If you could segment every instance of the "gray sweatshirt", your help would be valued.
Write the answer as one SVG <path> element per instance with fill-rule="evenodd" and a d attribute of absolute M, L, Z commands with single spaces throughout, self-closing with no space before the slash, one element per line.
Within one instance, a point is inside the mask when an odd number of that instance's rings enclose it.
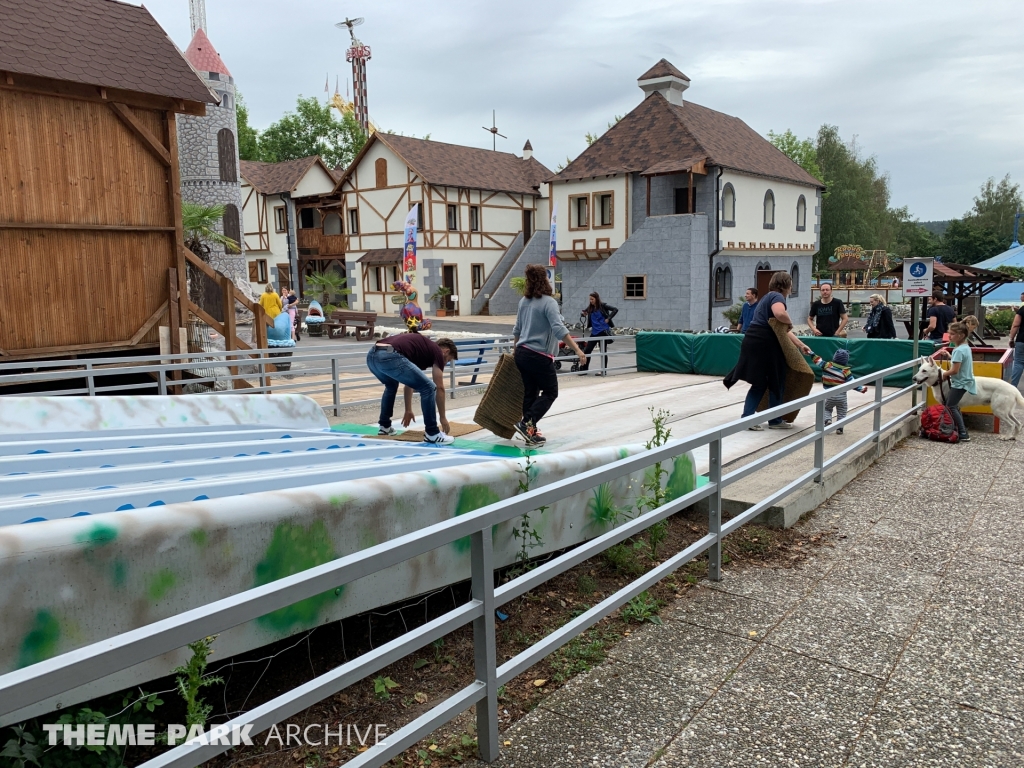
<path fill-rule="evenodd" d="M 557 302 L 549 295 L 536 298 L 522 298 L 518 306 L 516 322 L 513 329 L 513 336 L 518 339 L 518 345 L 525 346 L 534 351 L 554 357 L 557 355 L 558 342 L 569 333 L 560 314 Z"/>

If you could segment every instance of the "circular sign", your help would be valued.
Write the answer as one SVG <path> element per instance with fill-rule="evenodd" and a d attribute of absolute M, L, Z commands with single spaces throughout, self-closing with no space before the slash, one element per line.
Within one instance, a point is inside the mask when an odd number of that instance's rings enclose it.
<path fill-rule="evenodd" d="M 910 265 L 909 270 L 910 273 L 913 277 L 918 278 L 924 277 L 927 271 L 926 265 L 922 262 L 915 262 Z"/>

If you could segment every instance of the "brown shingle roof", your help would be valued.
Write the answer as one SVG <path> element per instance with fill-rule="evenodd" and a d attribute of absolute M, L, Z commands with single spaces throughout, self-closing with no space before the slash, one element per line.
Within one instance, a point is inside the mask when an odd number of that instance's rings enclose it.
<path fill-rule="evenodd" d="M 654 167 L 670 167 L 673 162 L 696 157 L 706 157 L 709 165 L 720 166 L 757 175 L 822 187 L 821 183 L 738 118 L 688 102 L 680 106 L 672 105 L 660 93 L 653 93 L 611 128 L 553 179 L 570 180 L 627 172 L 641 172 Z"/>
<path fill-rule="evenodd" d="M 10 72 L 199 102 L 217 103 L 215 98 L 160 26 L 145 8 L 111 0 L 0 0 L 0 70 Z"/>
<path fill-rule="evenodd" d="M 303 177 L 320 159 L 317 155 L 275 163 L 248 161 L 243 160 L 240 164 L 241 176 L 246 181 L 261 194 L 276 194 L 294 191 Z"/>
<path fill-rule="evenodd" d="M 669 62 L 663 58 L 650 69 L 638 78 L 640 81 L 662 77 L 673 76 L 689 81 L 688 77 Z"/>
<path fill-rule="evenodd" d="M 860 259 L 853 256 L 848 256 L 834 263 L 829 263 L 827 267 L 827 271 L 864 271 L 868 269 L 868 264 Z"/>
<path fill-rule="evenodd" d="M 539 186 L 553 173 L 534 158 L 524 159 L 512 154 L 378 132 L 373 134 L 361 153 L 346 172 L 347 177 L 374 140 L 379 140 L 395 152 L 427 183 L 438 186 L 447 186 L 539 195 Z"/>
<path fill-rule="evenodd" d="M 383 249 L 371 249 L 366 251 L 356 262 L 360 263 L 373 265 L 392 264 L 401 263 L 403 258 L 403 248 L 385 248 Z"/>

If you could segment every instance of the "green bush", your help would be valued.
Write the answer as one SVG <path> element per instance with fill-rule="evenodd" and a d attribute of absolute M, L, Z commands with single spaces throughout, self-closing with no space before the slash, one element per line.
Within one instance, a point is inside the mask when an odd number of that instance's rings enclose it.
<path fill-rule="evenodd" d="M 1008 332 L 1012 324 L 1013 318 L 1015 313 L 1011 310 L 1007 309 L 993 312 L 986 314 L 986 318 L 1000 333 L 1004 333 Z"/>

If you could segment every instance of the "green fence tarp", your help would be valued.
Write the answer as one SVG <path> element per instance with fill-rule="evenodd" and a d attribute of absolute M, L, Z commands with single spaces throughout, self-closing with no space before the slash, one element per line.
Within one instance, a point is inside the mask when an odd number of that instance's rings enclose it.
<path fill-rule="evenodd" d="M 738 359 L 742 336 L 738 334 L 689 334 L 666 332 L 644 332 L 637 335 L 637 366 L 639 371 L 685 373 L 724 376 L 734 367 Z M 861 377 L 911 359 L 913 342 L 909 340 L 854 339 L 817 337 L 800 337 L 815 353 L 826 360 L 831 360 L 837 348 L 844 347 L 850 351 L 850 363 L 856 377 Z M 905 387 L 911 383 L 912 371 L 908 370 L 885 379 L 884 386 Z M 935 349 L 931 341 L 920 341 L 919 355 L 930 355 Z M 821 369 L 812 365 L 817 381 L 821 378 Z"/>
<path fill-rule="evenodd" d="M 691 346 L 692 334 L 665 332 L 640 332 L 636 338 L 637 371 L 652 372 L 683 373 L 687 374 L 694 373 L 691 356 Z"/>

